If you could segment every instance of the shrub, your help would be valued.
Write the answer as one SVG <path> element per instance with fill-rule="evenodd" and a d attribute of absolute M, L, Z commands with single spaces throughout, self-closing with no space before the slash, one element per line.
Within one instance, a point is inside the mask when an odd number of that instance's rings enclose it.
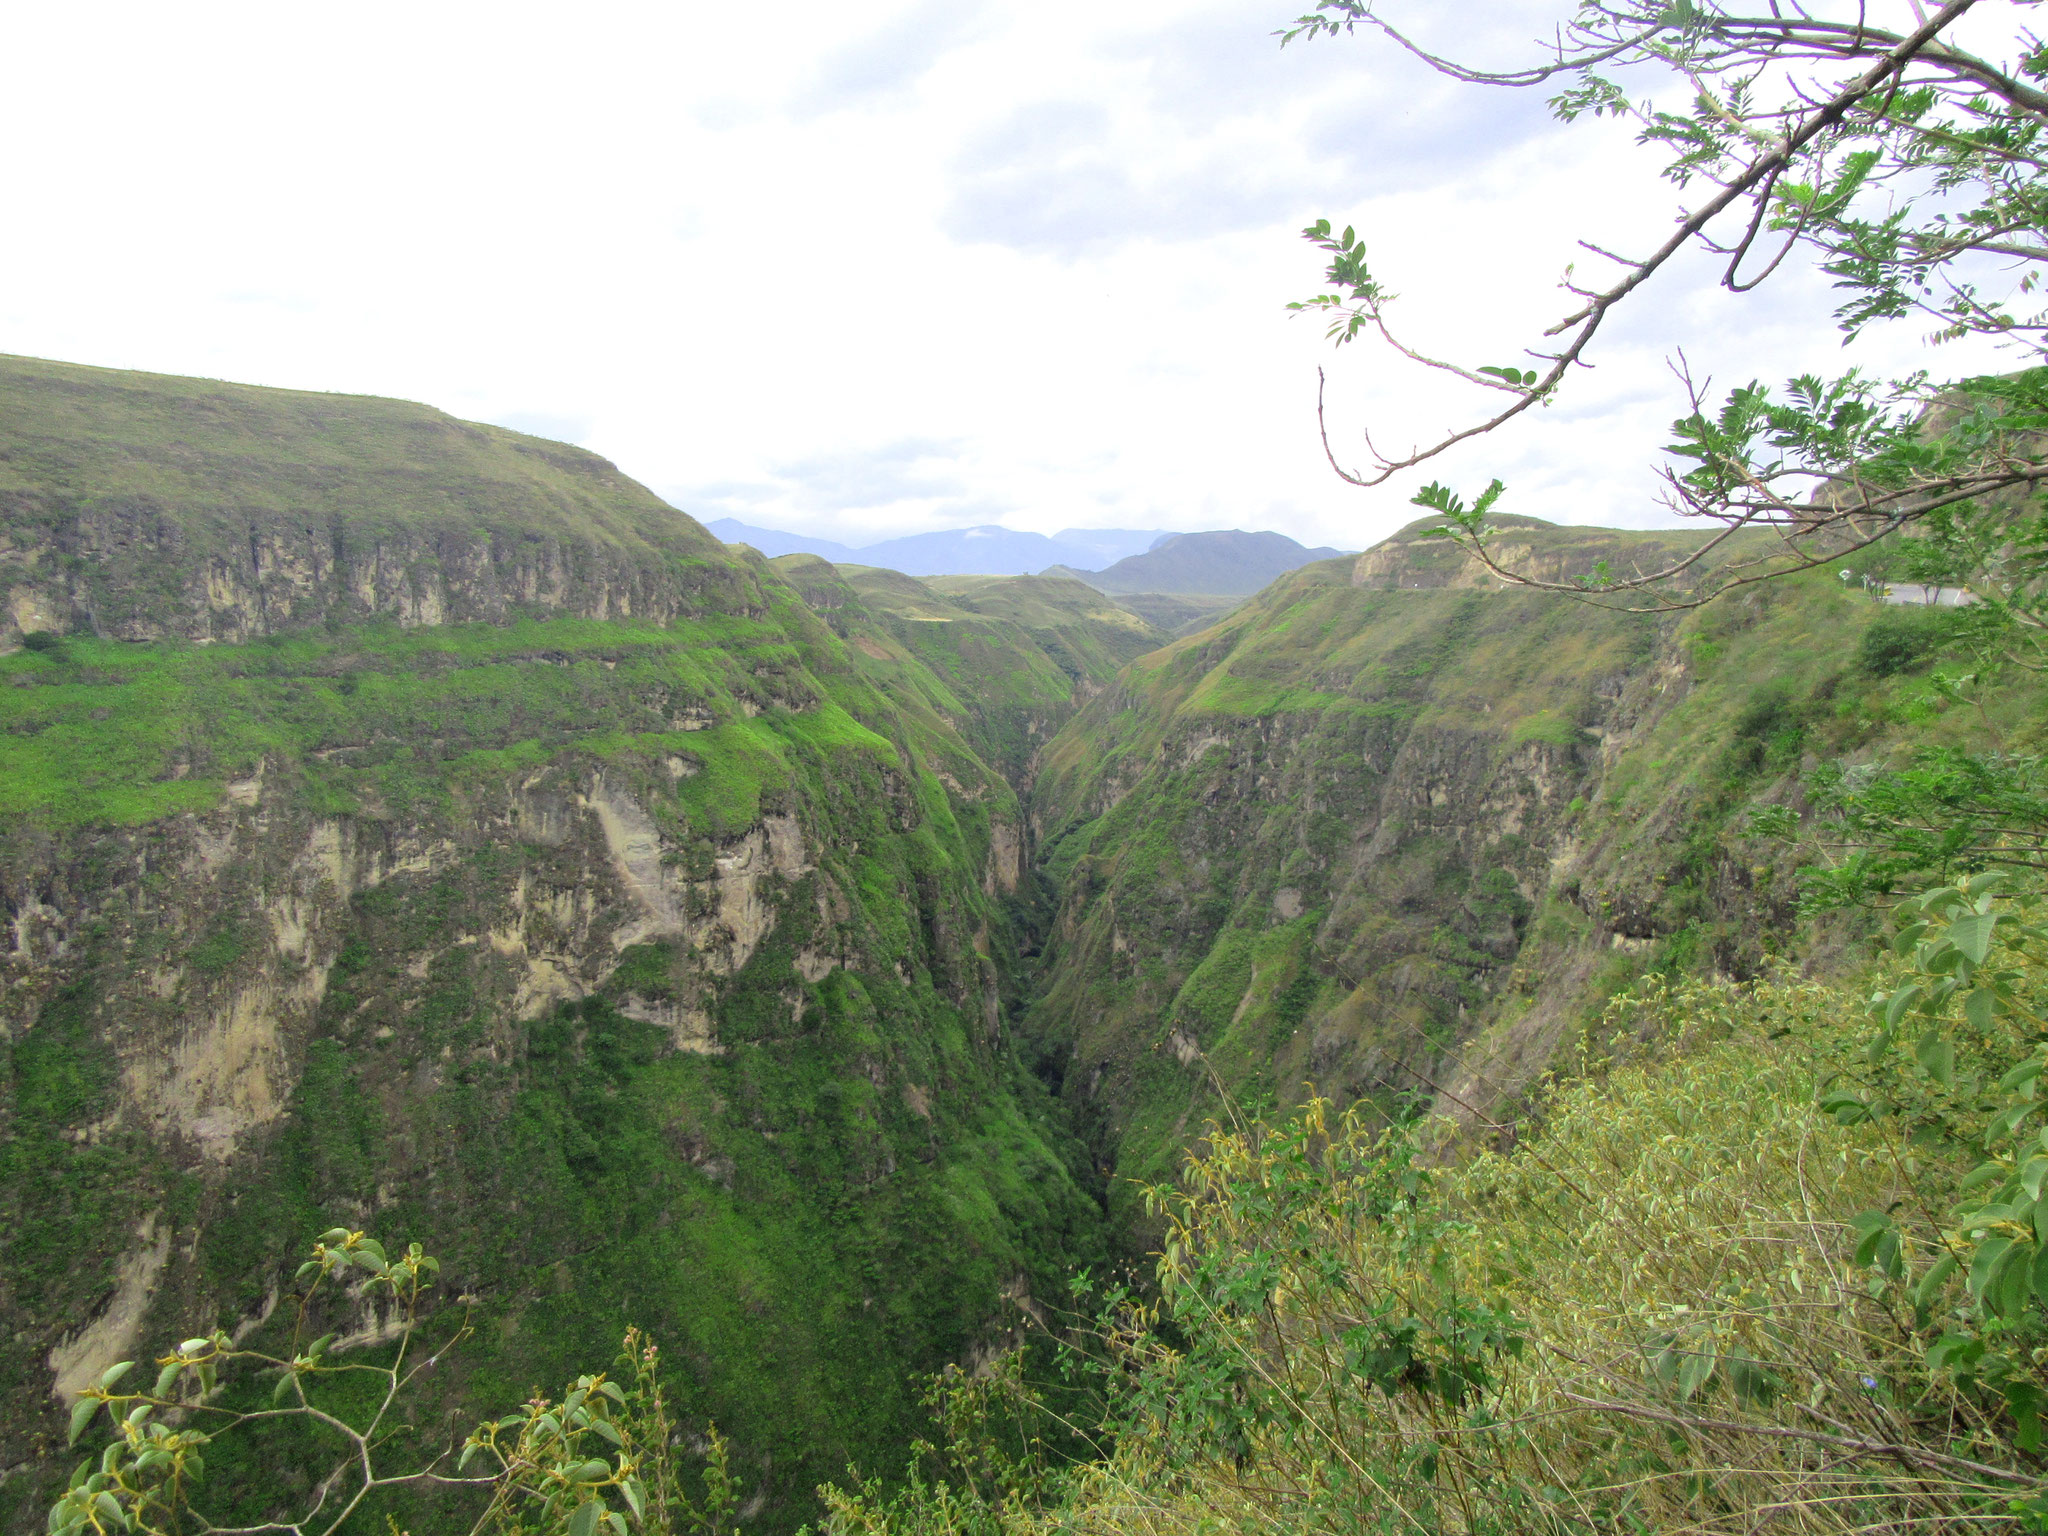
<path fill-rule="evenodd" d="M 1898 607 L 1881 611 L 1866 628 L 1859 643 L 1858 661 L 1863 670 L 1874 676 L 1885 677 L 1911 671 L 1932 658 L 1953 636 L 1957 625 L 1951 611 L 1934 607 Z"/>
<path fill-rule="evenodd" d="M 53 661 L 64 661 L 69 659 L 68 649 L 62 637 L 50 631 L 28 631 L 21 636 L 21 644 L 24 649 L 44 656 Z"/>

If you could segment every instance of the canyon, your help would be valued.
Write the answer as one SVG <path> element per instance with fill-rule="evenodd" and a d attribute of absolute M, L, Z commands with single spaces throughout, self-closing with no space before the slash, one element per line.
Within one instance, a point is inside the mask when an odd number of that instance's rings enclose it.
<path fill-rule="evenodd" d="M 846 1465 L 895 1466 L 922 1422 L 916 1376 L 1022 1337 L 1080 1269 L 1143 1271 L 1142 1185 L 1168 1180 L 1210 1117 L 1325 1094 L 1503 1146 L 1617 991 L 1652 969 L 1742 977 L 1793 949 L 1788 854 L 1746 835 L 1747 812 L 1791 799 L 1813 754 L 1874 753 L 1912 726 L 1856 647 L 1881 607 L 1824 576 L 1777 583 L 1693 614 L 1631 614 L 1501 585 L 1420 523 L 1365 552 L 1292 570 L 1218 622 L 1177 640 L 1105 594 L 1061 576 L 928 578 L 728 547 L 591 453 L 393 401 L 279 391 L 0 358 L 0 887 L 11 935 L 0 961 L 0 1436 L 0 1519 L 26 1531 L 58 1483 L 68 1397 L 114 1359 L 212 1324 L 260 1337 L 310 1239 L 334 1224 L 427 1243 L 472 1322 L 423 1409 L 435 1432 L 611 1356 L 628 1324 L 663 1341 L 681 1413 L 731 1434 L 760 1522 L 793 1527 Z M 1668 554 L 1694 537 L 1511 524 L 1519 559 L 1549 574 Z"/>

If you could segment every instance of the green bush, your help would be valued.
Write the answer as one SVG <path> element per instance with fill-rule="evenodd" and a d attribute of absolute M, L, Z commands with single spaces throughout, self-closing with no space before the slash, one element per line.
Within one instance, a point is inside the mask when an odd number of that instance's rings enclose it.
<path fill-rule="evenodd" d="M 21 644 L 25 650 L 42 655 L 53 661 L 65 661 L 69 659 L 69 652 L 61 636 L 49 631 L 28 631 L 21 636 Z"/>
<path fill-rule="evenodd" d="M 1883 610 L 1864 631 L 1859 644 L 1858 663 L 1871 676 L 1886 677 L 1911 671 L 1928 661 L 1953 637 L 1956 627 L 1952 611 L 1934 607 L 1902 607 Z"/>

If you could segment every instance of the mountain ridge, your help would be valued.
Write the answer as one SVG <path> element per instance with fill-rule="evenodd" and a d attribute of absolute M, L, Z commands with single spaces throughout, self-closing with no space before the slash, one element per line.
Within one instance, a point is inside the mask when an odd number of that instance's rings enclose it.
<path fill-rule="evenodd" d="M 1026 575 L 1078 559 L 1090 563 L 1144 550 L 1172 535 L 1157 530 L 1067 529 L 1050 536 L 993 525 L 981 525 L 902 536 L 858 546 L 755 526 L 724 517 L 706 525 L 725 542 L 749 544 L 772 558 L 795 553 L 812 554 L 839 564 L 860 564 L 900 570 L 912 576 L 965 574 Z"/>
<path fill-rule="evenodd" d="M 1339 557 L 1344 552 L 1331 548 L 1309 548 L 1285 535 L 1269 531 L 1225 530 L 1177 535 L 1163 540 L 1146 552 L 1124 558 L 1099 571 L 1069 571 L 1074 576 L 1103 591 L 1117 595 L 1147 593 L 1187 596 L 1242 597 L 1255 593 L 1280 576 L 1315 561 Z"/>

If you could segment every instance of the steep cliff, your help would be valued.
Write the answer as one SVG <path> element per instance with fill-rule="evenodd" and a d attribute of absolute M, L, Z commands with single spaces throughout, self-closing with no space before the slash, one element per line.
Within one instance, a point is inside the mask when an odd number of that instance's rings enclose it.
<path fill-rule="evenodd" d="M 451 1420 L 521 1398 L 533 1383 L 608 1362 L 628 1321 L 665 1342 L 684 1411 L 733 1433 L 759 1522 L 791 1522 L 849 1458 L 893 1466 L 919 1421 L 914 1374 L 993 1343 L 1024 1299 L 1100 1249 L 1100 1207 L 1072 1177 L 1055 1107 L 1013 1060 L 1004 1007 L 1023 817 L 1012 787 L 857 625 L 844 640 L 770 564 L 727 549 L 594 456 L 408 405 L 0 361 L 0 596 L 17 642 L 0 659 L 0 888 L 12 934 L 0 964 L 0 1384 L 0 1505 L 21 1529 L 58 1476 L 65 1393 L 137 1344 L 211 1325 L 260 1329 L 302 1244 L 335 1221 L 431 1244 L 476 1330 L 440 1371 L 429 1411 Z"/>
<path fill-rule="evenodd" d="M 1135 662 L 1045 747 L 1031 811 L 1038 848 L 1062 896 L 1030 1022 L 1044 1074 L 1088 1122 L 1100 1156 L 1127 1177 L 1162 1179 L 1226 1092 L 1249 1105 L 1297 1099 L 1312 1085 L 1343 1100 L 1369 1096 L 1393 1115 L 1422 1106 L 1500 1135 L 1608 995 L 1648 967 L 1750 972 L 1773 950 L 1797 946 L 1784 850 L 1744 836 L 1747 806 L 1796 794 L 1799 771 L 1823 756 L 1872 756 L 1913 735 L 1924 683 L 1861 668 L 1857 639 L 1880 609 L 1824 574 L 1748 590 L 1688 616 L 1636 615 L 1502 585 L 1418 526 L 1353 560 L 1323 562 L 1282 579 L 1220 624 Z M 1552 528 L 1518 519 L 1509 558 L 1563 578 L 1609 563 L 1667 560 L 1695 536 Z M 2040 732 L 2039 692 L 2020 688 L 1996 704 L 2009 741 Z M 1113 1181 L 1126 1223 L 1135 1207 L 1126 1182 Z"/>

